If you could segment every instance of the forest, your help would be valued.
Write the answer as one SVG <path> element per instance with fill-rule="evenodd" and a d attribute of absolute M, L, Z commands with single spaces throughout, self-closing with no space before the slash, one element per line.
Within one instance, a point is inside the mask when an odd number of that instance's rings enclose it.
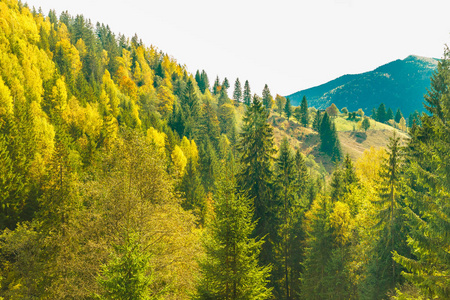
<path fill-rule="evenodd" d="M 450 50 L 446 47 L 424 101 L 427 112 L 410 117 L 409 128 L 398 111 L 395 117 L 410 137 L 406 140 L 393 133 L 387 148 L 369 148 L 354 162 L 341 148 L 334 121 L 335 107 L 322 111 L 309 108 L 305 97 L 299 107 L 292 107 L 289 98 L 272 95 L 267 84 L 260 96 L 252 92 L 249 81 L 235 80 L 231 94 L 228 78 L 210 81 L 205 70 L 190 74 L 184 66 L 154 46 L 147 46 L 136 36 L 130 38 L 113 33 L 107 25 L 95 24 L 81 15 L 44 13 L 17 0 L 0 0 L 0 299 L 355 299 L 450 299 Z M 317 153 L 334 165 L 330 172 L 310 167 L 308 157 L 284 138 L 279 143 L 274 140 L 274 117 L 277 113 L 290 122 L 317 132 L 321 140 Z M 384 106 L 373 113 L 381 122 L 385 121 Z M 361 120 L 364 131 L 371 128 L 367 118 Z"/>

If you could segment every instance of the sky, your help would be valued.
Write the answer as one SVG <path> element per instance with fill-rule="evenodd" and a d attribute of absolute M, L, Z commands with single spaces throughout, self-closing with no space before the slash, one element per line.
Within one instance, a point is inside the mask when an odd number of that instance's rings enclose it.
<path fill-rule="evenodd" d="M 173 57 L 193 74 L 198 70 L 205 70 L 212 85 L 217 75 L 222 80 L 227 76 L 232 91 L 236 77 L 240 79 L 241 84 L 248 80 L 253 93 L 261 94 L 263 87 L 267 84 L 273 96 L 277 94 L 285 96 L 300 90 L 319 85 L 346 74 L 354 74 L 370 71 L 383 64 L 412 55 L 441 58 L 446 44 L 450 42 L 450 0 L 444 0 L 269 0 L 230 0 L 226 1 L 206 0 L 21 0 L 31 7 L 41 8 L 46 15 L 51 8 L 58 14 L 67 10 L 72 15 L 82 14 L 95 24 L 99 22 L 109 25 L 112 31 L 131 38 L 135 33 L 148 46 L 153 45 Z"/>

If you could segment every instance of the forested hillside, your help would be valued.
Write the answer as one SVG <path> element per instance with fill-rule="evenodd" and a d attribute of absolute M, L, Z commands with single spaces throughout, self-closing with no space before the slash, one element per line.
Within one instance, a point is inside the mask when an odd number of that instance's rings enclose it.
<path fill-rule="evenodd" d="M 407 117 L 415 111 L 423 112 L 425 109 L 422 104 L 423 97 L 430 85 L 430 77 L 436 69 L 438 60 L 436 59 L 411 55 L 404 59 L 392 61 L 371 71 L 360 74 L 345 75 L 324 84 L 311 88 L 297 92 L 289 96 L 294 104 L 299 104 L 304 95 L 308 98 L 312 106 L 323 109 L 334 103 L 339 107 L 346 107 L 350 110 L 356 110 L 361 108 L 368 114 L 373 107 L 377 107 L 382 103 L 394 109 L 400 108 Z"/>
<path fill-rule="evenodd" d="M 107 25 L 94 24 L 80 15 L 44 13 L 15 0 L 0 0 L 0 299 L 389 299 L 445 299 L 450 297 L 448 252 L 449 198 L 449 116 L 450 56 L 447 49 L 432 80 L 432 88 L 425 99 L 430 115 L 424 115 L 408 129 L 404 121 L 391 123 L 412 138 L 401 140 L 395 132 L 386 148 L 369 148 L 352 161 L 341 146 L 338 133 L 342 126 L 353 126 L 353 132 L 366 133 L 376 123 L 355 112 L 348 112 L 339 120 L 337 107 L 332 105 L 324 111 L 309 108 L 306 97 L 296 109 L 285 97 L 272 95 L 267 85 L 259 96 L 251 92 L 250 83 L 216 78 L 212 83 L 204 70 L 191 75 L 182 64 L 153 46 L 146 45 L 136 36 L 131 38 L 114 34 Z M 330 174 L 316 162 L 314 155 L 334 166 Z M 307 142 L 314 146 L 314 151 L 304 150 Z M 232 97 L 227 93 L 233 85 Z"/>

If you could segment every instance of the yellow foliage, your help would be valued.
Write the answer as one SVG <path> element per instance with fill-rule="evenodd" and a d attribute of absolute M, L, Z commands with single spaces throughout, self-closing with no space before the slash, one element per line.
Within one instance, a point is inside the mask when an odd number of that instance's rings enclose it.
<path fill-rule="evenodd" d="M 181 144 L 180 146 L 183 152 L 188 160 L 190 159 L 195 163 L 197 163 L 198 159 L 198 150 L 196 144 L 194 140 L 188 141 L 190 140 L 185 137 L 187 136 L 184 136 L 181 142 Z"/>
<path fill-rule="evenodd" d="M 79 53 L 82 57 L 86 55 L 87 53 L 87 48 L 85 43 L 81 38 L 76 42 L 75 46 Z"/>
<path fill-rule="evenodd" d="M 123 76 L 130 77 L 131 75 L 131 67 L 132 63 L 131 58 L 131 54 L 129 50 L 123 49 L 122 52 L 122 57 L 117 57 L 117 60 L 119 64 L 119 67 L 122 67 L 124 73 L 120 75 Z"/>
<path fill-rule="evenodd" d="M 161 85 L 158 89 L 157 95 L 158 103 L 158 111 L 161 115 L 166 116 L 171 114 L 173 110 L 173 104 L 175 100 L 175 96 L 172 93 L 170 89 L 163 85 Z"/>
<path fill-rule="evenodd" d="M 13 101 L 9 88 L 5 85 L 3 80 L 0 75 L 0 116 L 1 118 L 4 114 L 8 115 L 13 113 Z"/>
<path fill-rule="evenodd" d="M 62 52 L 64 57 L 68 62 L 70 66 L 70 70 L 73 77 L 75 77 L 81 69 L 82 68 L 82 64 L 81 62 L 79 53 L 77 49 L 71 44 L 69 39 L 67 38 L 62 38 L 56 45 L 56 49 L 60 49 Z M 55 50 L 58 51 L 60 50 Z"/>
<path fill-rule="evenodd" d="M 160 153 L 165 153 L 165 141 L 167 137 L 165 133 L 164 132 L 160 132 L 154 128 L 152 127 L 150 127 L 147 131 L 147 140 L 151 143 L 155 144 L 157 147 Z"/>
<path fill-rule="evenodd" d="M 84 107 L 80 106 L 78 100 L 73 96 L 68 102 L 66 108 L 63 112 L 62 116 L 66 123 L 73 126 L 77 127 L 82 133 L 86 133 L 88 136 L 97 137 L 100 133 L 100 131 L 103 125 L 103 121 L 98 112 L 96 106 L 92 106 L 88 104 Z"/>
<path fill-rule="evenodd" d="M 337 201 L 334 206 L 334 208 L 330 216 L 330 225 L 333 229 L 333 233 L 335 238 L 335 242 L 339 245 L 344 245 L 349 240 L 351 232 L 351 217 L 350 210 L 347 204 L 343 203 L 344 202 Z"/>
<path fill-rule="evenodd" d="M 115 84 L 111 78 L 110 74 L 107 69 L 105 72 L 102 78 L 102 87 L 106 94 L 109 100 L 109 108 L 110 108 L 113 115 L 113 116 L 117 117 L 119 113 L 119 108 L 120 101 L 118 97 L 118 90 Z"/>
<path fill-rule="evenodd" d="M 174 165 L 175 171 L 180 177 L 184 172 L 187 163 L 187 159 L 181 148 L 180 148 L 177 144 L 172 152 L 171 157 L 171 158 Z"/>
<path fill-rule="evenodd" d="M 62 111 L 66 108 L 67 102 L 67 91 L 65 83 L 62 79 L 58 78 L 55 85 L 52 89 L 52 95 L 51 99 L 53 103 L 53 104 L 57 110 Z"/>
<path fill-rule="evenodd" d="M 371 189 L 375 188 L 376 185 L 381 179 L 379 174 L 380 172 L 381 165 L 384 159 L 387 158 L 387 152 L 382 148 L 376 149 L 372 146 L 369 150 L 365 150 L 363 154 L 357 161 L 355 164 L 355 171 L 362 184 L 367 188 Z"/>
<path fill-rule="evenodd" d="M 51 160 L 54 150 L 55 145 L 54 144 L 55 131 L 53 126 L 48 120 L 47 116 L 42 110 L 40 106 L 37 102 L 32 102 L 30 105 L 30 113 L 33 119 L 33 123 L 34 139 L 36 150 L 37 155 L 34 157 L 34 161 L 32 163 L 32 167 L 35 175 L 42 174 L 46 164 Z"/>

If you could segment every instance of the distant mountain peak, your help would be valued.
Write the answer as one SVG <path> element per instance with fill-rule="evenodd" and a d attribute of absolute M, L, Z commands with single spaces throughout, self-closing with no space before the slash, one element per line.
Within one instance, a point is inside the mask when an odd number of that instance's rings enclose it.
<path fill-rule="evenodd" d="M 288 96 L 294 105 L 299 105 L 303 96 L 306 96 L 309 105 L 318 108 L 323 109 L 334 103 L 339 108 L 347 107 L 348 111 L 355 111 L 361 107 L 368 115 L 373 107 L 377 107 L 382 103 L 395 110 L 399 107 L 406 117 L 415 110 L 423 111 L 423 97 L 430 85 L 430 78 L 436 69 L 438 63 L 437 59 L 414 55 L 410 55 L 403 59 L 398 59 L 385 64 L 371 71 L 359 74 L 350 74 L 339 77 L 333 80 L 318 86 L 297 92 Z"/>

